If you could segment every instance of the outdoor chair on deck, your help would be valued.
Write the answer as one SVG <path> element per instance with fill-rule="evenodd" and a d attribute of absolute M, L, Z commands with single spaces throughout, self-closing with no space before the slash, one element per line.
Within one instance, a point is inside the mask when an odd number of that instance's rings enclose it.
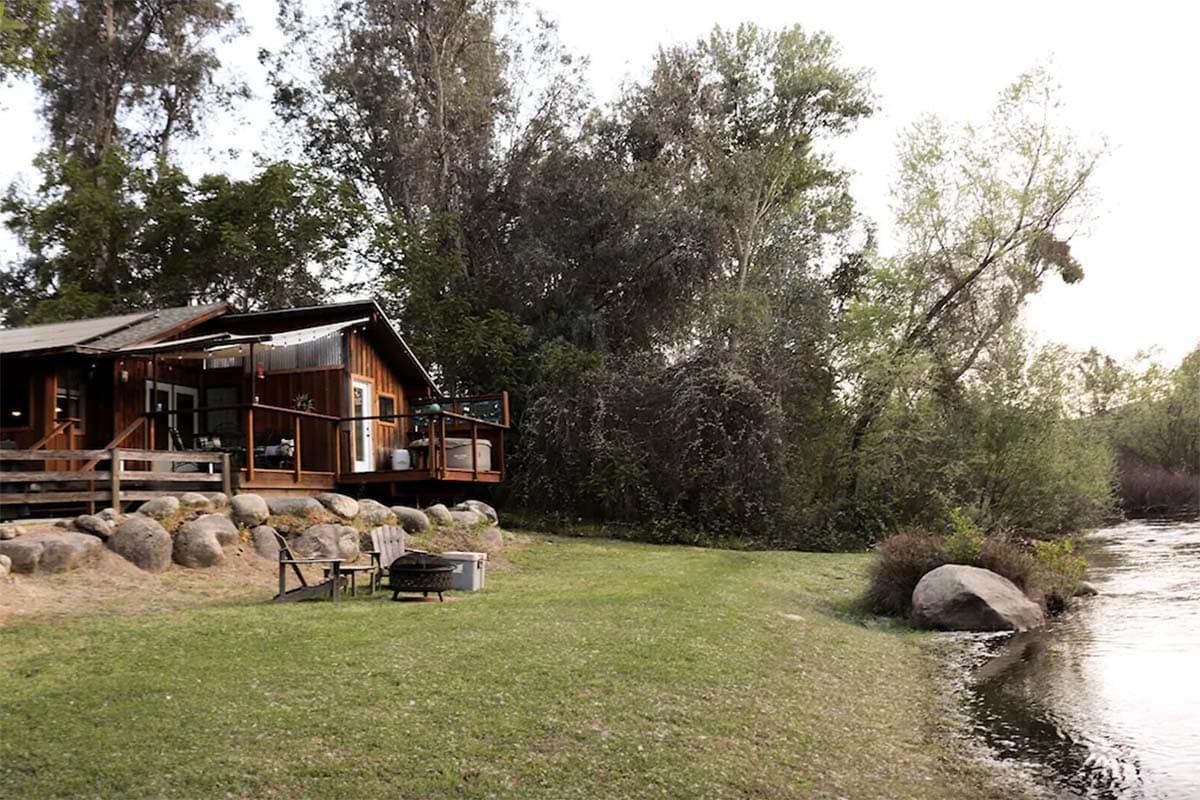
<path fill-rule="evenodd" d="M 279 545 L 279 593 L 273 598 L 277 602 L 292 602 L 315 598 L 328 593 L 333 602 L 339 600 L 345 581 L 341 573 L 342 558 L 322 558 L 302 559 L 296 558 L 285 538 L 276 531 L 275 536 Z M 326 569 L 326 579 L 316 584 L 309 584 L 300 567 L 304 565 L 324 565 Z M 286 575 L 289 565 L 301 585 L 289 590 L 286 586 Z"/>

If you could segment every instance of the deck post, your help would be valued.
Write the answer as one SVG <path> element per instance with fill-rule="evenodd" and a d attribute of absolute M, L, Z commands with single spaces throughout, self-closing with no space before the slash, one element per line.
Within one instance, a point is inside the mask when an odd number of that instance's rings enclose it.
<path fill-rule="evenodd" d="M 301 479 L 301 419 L 298 414 L 293 416 L 294 450 L 294 482 L 299 483 Z"/>
<path fill-rule="evenodd" d="M 229 452 L 223 452 L 221 464 L 222 474 L 222 489 L 227 498 L 232 499 L 232 489 L 231 460 Z"/>
<path fill-rule="evenodd" d="M 341 452 L 340 441 L 341 423 L 339 421 L 332 424 L 333 440 L 333 451 L 334 457 L 333 470 L 335 477 L 335 482 L 341 473 Z"/>
<path fill-rule="evenodd" d="M 501 474 L 501 479 L 503 479 L 505 470 L 504 461 L 504 429 L 500 429 L 498 435 L 498 440 L 499 448 L 498 457 L 499 471 Z"/>
<path fill-rule="evenodd" d="M 111 506 L 119 515 L 122 511 L 122 507 L 120 495 L 121 490 L 120 488 L 122 464 L 121 459 L 121 449 L 115 447 L 110 450 L 111 460 L 110 491 L 111 495 Z"/>
<path fill-rule="evenodd" d="M 478 480 L 477 446 L 478 440 L 477 423 L 472 422 L 471 450 L 473 479 Z"/>
<path fill-rule="evenodd" d="M 157 412 L 159 367 L 158 354 L 156 351 L 152 357 L 152 363 L 153 379 L 150 405 L 152 412 Z M 157 414 L 151 420 L 149 436 L 149 450 L 154 450 L 156 445 L 155 438 L 155 425 L 157 418 Z M 171 424 L 168 416 L 168 426 Z M 151 470 L 153 466 L 151 462 Z"/>
<path fill-rule="evenodd" d="M 447 467 L 446 438 L 446 427 L 445 416 L 440 416 L 440 454 L 439 477 L 444 478 L 446 474 Z"/>
<path fill-rule="evenodd" d="M 254 427 L 253 404 L 249 404 L 246 410 L 246 430 L 247 452 L 247 474 L 248 480 L 253 481 L 255 476 L 254 437 Z"/>

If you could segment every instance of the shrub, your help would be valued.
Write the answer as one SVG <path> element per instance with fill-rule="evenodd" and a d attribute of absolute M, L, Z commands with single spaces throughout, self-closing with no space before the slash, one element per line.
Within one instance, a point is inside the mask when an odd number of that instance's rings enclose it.
<path fill-rule="evenodd" d="M 869 584 L 865 600 L 868 607 L 873 613 L 896 616 L 906 616 L 911 610 L 912 593 L 919 579 L 929 571 L 949 562 L 943 539 L 921 531 L 909 531 L 896 534 L 884 540 L 878 547 L 878 554 L 871 568 Z"/>
<path fill-rule="evenodd" d="M 1033 555 L 1022 544 L 995 538 L 984 540 L 975 565 L 1004 576 L 1036 600 L 1039 600 L 1036 576 L 1037 566 Z"/>
<path fill-rule="evenodd" d="M 980 557 L 984 539 L 983 531 L 968 515 L 962 508 L 955 508 L 950 511 L 950 533 L 946 540 L 946 552 L 951 562 L 970 565 L 976 564 Z"/>
<path fill-rule="evenodd" d="M 1073 542 L 1068 539 L 1036 541 L 1033 546 L 1034 559 L 1036 564 L 1036 583 L 1043 595 L 1047 608 L 1054 613 L 1065 608 L 1066 601 L 1075 594 L 1085 577 L 1087 565 L 1086 560 L 1075 552 Z"/>
<path fill-rule="evenodd" d="M 1174 471 L 1147 462 L 1128 454 L 1122 454 L 1119 470 L 1121 505 L 1126 512 L 1137 514 L 1156 513 L 1177 511 L 1181 512 L 1200 509 L 1200 474 L 1194 474 L 1183 471 Z"/>

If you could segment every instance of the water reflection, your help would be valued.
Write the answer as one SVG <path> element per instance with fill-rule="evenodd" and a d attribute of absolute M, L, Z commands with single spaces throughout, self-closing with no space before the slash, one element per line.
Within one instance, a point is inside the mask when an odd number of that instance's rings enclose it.
<path fill-rule="evenodd" d="M 968 642 L 968 657 L 973 670 L 967 693 L 968 706 L 979 735 L 1000 758 L 1022 765 L 1049 783 L 1060 797 L 1117 800 L 1136 798 L 1200 799 L 1200 522 L 1131 522 L 1095 533 L 1090 539 L 1091 579 L 1102 594 L 1080 602 L 1068 615 L 1052 623 L 1045 631 L 1013 636 L 984 636 Z"/>

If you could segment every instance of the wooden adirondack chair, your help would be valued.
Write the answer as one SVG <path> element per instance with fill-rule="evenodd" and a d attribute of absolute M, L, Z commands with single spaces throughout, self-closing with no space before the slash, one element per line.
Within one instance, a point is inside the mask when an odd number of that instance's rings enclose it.
<path fill-rule="evenodd" d="M 339 601 L 345 580 L 340 571 L 342 559 L 321 558 L 303 559 L 296 558 L 285 538 L 276 531 L 275 535 L 279 546 L 279 592 L 274 598 L 275 602 L 292 602 L 315 598 L 328 593 L 333 601 Z M 301 565 L 317 565 L 327 566 L 326 579 L 317 584 L 309 584 L 300 568 Z M 286 575 L 289 565 L 294 572 L 301 586 L 288 590 L 286 584 Z"/>
<path fill-rule="evenodd" d="M 374 578 L 375 586 L 380 587 L 387 576 L 387 569 L 393 561 L 406 553 L 406 535 L 402 526 L 388 525 L 375 528 L 370 533 L 373 549 L 369 553 L 375 563 L 377 570 Z"/>
<path fill-rule="evenodd" d="M 424 553 L 425 551 L 406 548 L 406 534 L 402 526 L 392 525 L 376 527 L 370 533 L 373 549 L 367 552 L 376 563 L 375 588 L 381 587 L 383 581 L 388 575 L 388 569 L 394 560 L 410 552 L 419 552 Z"/>

